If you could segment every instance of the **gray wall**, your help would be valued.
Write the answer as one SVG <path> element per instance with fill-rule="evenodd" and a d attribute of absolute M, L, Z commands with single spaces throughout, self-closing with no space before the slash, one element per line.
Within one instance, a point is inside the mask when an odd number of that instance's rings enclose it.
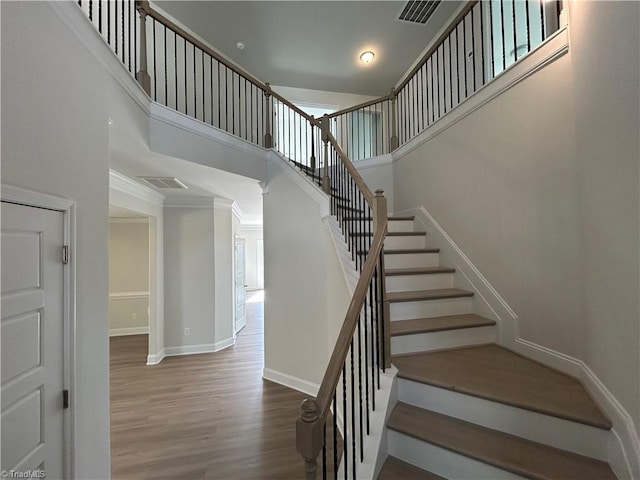
<path fill-rule="evenodd" d="M 640 316 L 638 300 L 640 267 L 639 256 L 639 101 L 638 29 L 639 5 L 634 2 L 575 2 L 570 4 L 570 52 L 399 160 L 394 167 L 395 211 L 424 206 L 512 307 L 520 319 L 521 338 L 583 360 L 625 408 L 640 429 Z"/>
<path fill-rule="evenodd" d="M 214 290 L 215 281 L 214 266 L 214 222 L 213 199 L 211 199 L 211 207 L 175 207 L 165 208 L 164 219 L 165 263 L 165 348 L 199 345 L 209 345 L 215 343 L 214 311 L 215 313 Z M 184 328 L 190 328 L 190 335 L 185 337 Z"/>
<path fill-rule="evenodd" d="M 143 329 L 149 327 L 149 318 L 148 314 L 149 300 L 149 224 L 146 219 L 138 219 L 134 222 L 129 219 L 112 219 L 109 222 L 109 324 L 110 334 L 126 333 L 126 329 Z M 133 314 L 137 315 L 135 319 L 131 318 Z"/>
<path fill-rule="evenodd" d="M 105 75 L 104 69 L 46 3 L 31 2 L 1 2 L 2 86 L 2 182 L 72 199 L 77 202 L 76 219 L 76 383 L 75 426 L 76 432 L 74 453 L 76 478 L 110 478 L 107 293 L 108 287 L 108 96 L 100 93 L 108 91 L 110 78 Z"/>

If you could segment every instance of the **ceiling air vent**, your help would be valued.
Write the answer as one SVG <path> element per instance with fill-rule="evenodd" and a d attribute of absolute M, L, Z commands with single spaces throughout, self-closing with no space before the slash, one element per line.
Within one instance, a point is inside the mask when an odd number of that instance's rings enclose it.
<path fill-rule="evenodd" d="M 409 0 L 404 7 L 397 19 L 404 22 L 412 23 L 425 24 L 441 2 L 441 0 L 437 0 L 419 1 Z"/>
<path fill-rule="evenodd" d="M 142 176 L 137 178 L 139 178 L 145 181 L 153 186 L 157 188 L 164 189 L 187 189 L 188 187 L 182 182 L 178 179 L 174 177 L 144 177 Z"/>

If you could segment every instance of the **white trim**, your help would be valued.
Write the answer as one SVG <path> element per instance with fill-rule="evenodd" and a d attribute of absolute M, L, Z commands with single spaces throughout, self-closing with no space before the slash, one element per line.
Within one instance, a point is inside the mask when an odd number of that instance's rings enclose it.
<path fill-rule="evenodd" d="M 263 224 L 257 224 L 241 223 L 239 227 L 240 232 L 241 231 L 263 231 Z"/>
<path fill-rule="evenodd" d="M 269 157 L 269 167 L 274 166 L 283 172 L 302 190 L 309 195 L 312 199 L 318 203 L 320 210 L 320 217 L 323 218 L 330 215 L 330 206 L 329 197 L 314 183 L 304 174 L 296 168 L 283 156 L 278 152 L 271 150 Z"/>
<path fill-rule="evenodd" d="M 109 293 L 109 300 L 117 300 L 140 299 L 149 298 L 149 291 L 129 291 L 127 292 L 121 292 Z"/>
<path fill-rule="evenodd" d="M 389 153 L 390 154 L 384 154 L 377 156 L 352 162 L 357 170 L 364 170 L 377 167 L 391 165 L 393 162 L 393 155 Z"/>
<path fill-rule="evenodd" d="M 264 161 L 266 153 L 270 150 L 227 132 L 215 126 L 208 124 L 165 106 L 151 101 L 149 117 L 151 119 L 199 136 L 206 139 L 214 141 L 243 153 L 252 155 L 258 159 Z"/>
<path fill-rule="evenodd" d="M 433 124 L 415 137 L 397 149 L 392 154 L 395 162 L 399 161 L 409 153 L 447 129 L 451 127 L 500 95 L 561 57 L 569 51 L 569 43 L 568 28 L 564 27 L 557 31 L 553 35 L 537 48 L 521 58 L 509 68 L 501 73 L 449 112 L 441 117 Z"/>
<path fill-rule="evenodd" d="M 197 196 L 174 196 L 165 198 L 164 207 L 171 208 L 208 208 L 213 209 L 215 200 L 219 197 Z"/>
<path fill-rule="evenodd" d="M 109 171 L 109 187 L 116 190 L 157 206 L 162 206 L 166 196 L 130 178 L 115 170 L 111 169 Z"/>
<path fill-rule="evenodd" d="M 165 355 L 165 350 L 164 348 L 161 350 L 156 354 L 154 355 L 148 355 L 147 358 L 147 364 L 148 366 L 160 364 L 159 363 L 164 359 Z"/>
<path fill-rule="evenodd" d="M 149 224 L 149 217 L 109 217 L 109 224 Z"/>
<path fill-rule="evenodd" d="M 242 212 L 239 206 L 235 200 L 232 205 L 232 213 L 239 219 L 237 220 L 241 220 L 242 216 Z"/>
<path fill-rule="evenodd" d="M 263 371 L 263 379 L 268 380 L 293 389 L 311 396 L 316 396 L 318 392 L 320 385 L 283 373 L 270 369 L 265 367 Z"/>
<path fill-rule="evenodd" d="M 235 340 L 233 337 L 211 344 L 190 345 L 184 346 L 165 347 L 163 350 L 163 357 L 210 353 L 214 353 L 234 345 Z"/>
<path fill-rule="evenodd" d="M 55 2 L 44 2 L 49 5 L 55 13 L 86 48 L 89 53 L 98 61 L 142 110 L 148 115 L 151 101 L 142 88 L 122 63 L 81 9 L 73 2 L 53 1 Z"/>
<path fill-rule="evenodd" d="M 63 266 L 63 319 L 64 331 L 62 336 L 63 348 L 63 388 L 68 390 L 71 408 L 63 412 L 63 421 L 64 441 L 63 460 L 65 477 L 75 478 L 76 461 L 75 457 L 76 443 L 78 437 L 76 429 L 77 421 L 77 411 L 75 407 L 77 399 L 76 353 L 77 349 L 76 288 L 76 203 L 72 200 L 5 184 L 1 184 L 0 189 L 0 197 L 2 201 L 33 207 L 58 211 L 63 213 L 63 243 L 69 246 L 69 262 Z"/>
<path fill-rule="evenodd" d="M 589 367 L 581 360 L 534 343 L 520 337 L 519 322 L 518 316 L 444 230 L 423 206 L 398 212 L 399 215 L 414 215 L 417 221 L 435 241 L 433 243 L 439 247 L 442 261 L 456 267 L 456 283 L 460 282 L 462 287 L 474 291 L 478 299 L 474 305 L 474 312 L 497 320 L 500 333 L 500 344 L 520 354 L 579 379 L 596 402 L 613 423 L 613 428 L 610 434 L 608 459 L 612 468 L 619 478 L 640 478 L 640 440 L 631 416 Z"/>
<path fill-rule="evenodd" d="M 149 327 L 128 327 L 124 328 L 117 328 L 109 329 L 109 337 L 123 336 L 149 334 Z"/>

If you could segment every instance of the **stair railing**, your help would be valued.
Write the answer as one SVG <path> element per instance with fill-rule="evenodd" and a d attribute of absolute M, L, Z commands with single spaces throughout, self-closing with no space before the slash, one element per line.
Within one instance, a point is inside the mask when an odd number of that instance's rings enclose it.
<path fill-rule="evenodd" d="M 381 189 L 373 194 L 330 132 L 326 131 L 327 117 L 323 120 L 325 151 L 333 160 L 327 162 L 332 194 L 332 211 L 337 214 L 360 270 L 360 275 L 316 398 L 304 400 L 296 425 L 296 446 L 305 463 L 305 475 L 308 480 L 316 478 L 319 456 L 322 479 L 332 474 L 337 479 L 340 467 L 344 478 L 356 478 L 358 464 L 364 460 L 364 435 L 370 433 L 370 415 L 375 409 L 376 391 L 380 389 L 380 373 L 390 366 L 388 315 L 384 315 L 384 275 L 383 244 L 387 229 L 387 205 Z"/>

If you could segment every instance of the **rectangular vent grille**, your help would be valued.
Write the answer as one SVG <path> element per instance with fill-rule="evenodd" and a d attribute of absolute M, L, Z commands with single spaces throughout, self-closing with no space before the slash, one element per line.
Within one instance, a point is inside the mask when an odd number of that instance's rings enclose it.
<path fill-rule="evenodd" d="M 398 20 L 411 23 L 425 24 L 427 22 L 441 2 L 441 0 L 435 0 L 421 1 L 409 0 L 400 14 Z"/>
<path fill-rule="evenodd" d="M 188 187 L 182 182 L 178 179 L 174 177 L 137 177 L 143 180 L 155 187 L 163 189 L 187 189 Z"/>

